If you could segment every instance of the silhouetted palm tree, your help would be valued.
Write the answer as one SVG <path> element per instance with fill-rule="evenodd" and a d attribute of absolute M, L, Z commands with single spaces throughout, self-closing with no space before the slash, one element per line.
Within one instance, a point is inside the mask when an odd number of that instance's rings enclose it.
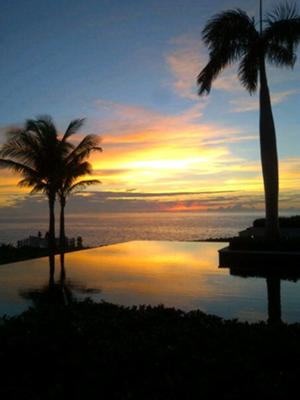
<path fill-rule="evenodd" d="M 8 132 L 8 140 L 2 147 L 0 151 L 0 166 L 11 169 L 20 174 L 23 178 L 19 183 L 20 186 L 32 187 L 32 193 L 41 192 L 45 193 L 48 199 L 49 207 L 49 237 L 48 242 L 49 248 L 53 251 L 55 247 L 55 217 L 54 212 L 55 198 L 59 182 L 62 162 L 61 161 L 70 150 L 70 144 L 65 141 L 63 142 L 59 141 L 57 131 L 51 117 L 47 116 L 42 116 L 35 120 L 27 120 L 23 128 L 13 129 Z M 73 127 L 70 125 L 67 131 Z"/>
<path fill-rule="evenodd" d="M 100 138 L 95 135 L 86 135 L 76 147 L 72 146 L 72 150 L 64 157 L 60 184 L 57 192 L 60 203 L 60 248 L 64 250 L 65 244 L 65 217 L 64 212 L 66 204 L 66 198 L 72 193 L 94 184 L 101 183 L 100 181 L 95 179 L 78 181 L 78 178 L 92 173 L 92 167 L 90 163 L 86 161 L 86 160 L 92 152 L 98 151 L 102 151 L 102 148 L 98 146 Z M 78 122 L 74 121 L 74 128 L 71 134 L 73 134 L 83 125 L 83 120 L 78 120 Z M 68 136 L 64 135 L 61 142 L 67 142 L 67 138 L 71 136 L 70 133 Z"/>
<path fill-rule="evenodd" d="M 92 180 L 82 180 L 70 185 L 66 182 L 59 190 L 58 193 L 60 204 L 60 246 L 62 250 L 65 246 L 65 217 L 64 212 L 66 204 L 66 200 L 68 196 L 75 192 L 85 188 L 88 186 L 99 183 L 101 183 L 100 181 L 95 179 L 94 180 L 90 179 Z M 88 169 L 84 173 L 83 171 L 82 175 L 85 175 L 90 173 Z M 71 180 L 68 181 L 71 182 Z"/>
<path fill-rule="evenodd" d="M 251 93 L 257 90 L 259 74 L 260 92 L 260 139 L 261 157 L 265 194 L 266 216 L 266 237 L 273 238 L 279 236 L 278 212 L 278 160 L 276 142 L 276 136 L 266 72 L 266 61 L 279 67 L 285 66 L 293 67 L 296 60 L 295 50 L 300 40 L 300 18 L 295 5 L 284 4 L 279 6 L 269 13 L 264 21 L 264 30 L 261 16 L 260 21 L 260 30 L 256 29 L 255 20 L 251 18 L 242 10 L 229 10 L 216 15 L 207 23 L 203 31 L 203 39 L 209 50 L 209 62 L 198 76 L 199 94 L 209 93 L 213 81 L 225 67 L 235 62 L 240 61 L 238 72 L 239 79 L 244 87 Z"/>

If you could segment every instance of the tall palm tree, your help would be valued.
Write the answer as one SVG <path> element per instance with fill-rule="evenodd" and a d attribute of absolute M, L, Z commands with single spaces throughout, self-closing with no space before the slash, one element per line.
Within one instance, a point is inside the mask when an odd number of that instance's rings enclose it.
<path fill-rule="evenodd" d="M 209 62 L 198 76 L 199 96 L 210 92 L 212 83 L 223 69 L 235 62 L 239 61 L 238 76 L 241 83 L 251 95 L 257 90 L 259 76 L 260 136 L 261 159 L 265 194 L 266 220 L 266 228 L 265 233 L 268 238 L 279 238 L 278 207 L 278 162 L 275 127 L 273 117 L 269 90 L 266 72 L 266 61 L 278 67 L 293 67 L 296 60 L 296 48 L 300 40 L 300 18 L 295 5 L 286 4 L 277 7 L 267 15 L 264 21 L 260 18 L 259 30 L 256 29 L 255 20 L 251 18 L 243 11 L 239 9 L 226 11 L 216 15 L 208 21 L 202 33 L 204 42 L 209 50 Z"/>
<path fill-rule="evenodd" d="M 51 117 L 47 116 L 42 116 L 35 120 L 30 119 L 25 122 L 24 127 L 8 131 L 8 140 L 2 147 L 0 151 L 0 167 L 8 168 L 20 174 L 23 178 L 18 185 L 32 187 L 32 193 L 41 192 L 45 193 L 48 199 L 49 209 L 49 234 L 48 245 L 50 250 L 54 252 L 55 246 L 55 219 L 54 210 L 56 193 L 58 189 L 58 184 L 60 180 L 61 161 L 70 150 L 70 144 L 66 142 L 62 143 L 59 141 L 57 131 Z"/>
<path fill-rule="evenodd" d="M 99 146 L 100 138 L 95 135 L 86 135 L 76 147 L 72 146 L 69 146 L 70 150 L 63 159 L 63 164 L 60 183 L 57 191 L 60 204 L 60 248 L 65 249 L 65 209 L 67 197 L 73 193 L 86 187 L 94 184 L 101 183 L 99 180 L 94 179 L 78 181 L 78 178 L 92 173 L 92 167 L 90 163 L 86 161 L 86 160 L 92 152 L 98 151 L 102 152 L 102 148 Z M 67 139 L 81 127 L 84 121 L 82 120 L 78 120 L 78 124 L 75 124 L 72 133 L 64 136 L 62 139 L 62 143 L 67 143 Z"/>
<path fill-rule="evenodd" d="M 100 181 L 95 179 L 91 180 L 82 180 L 72 184 L 66 183 L 59 189 L 58 194 L 60 205 L 60 249 L 64 249 L 66 245 L 65 234 L 65 212 L 66 200 L 68 196 L 75 192 L 83 189 L 91 185 L 101 183 Z M 82 173 L 83 176 L 91 172 L 87 169 L 85 173 Z M 67 181 L 71 182 L 71 179 Z"/>

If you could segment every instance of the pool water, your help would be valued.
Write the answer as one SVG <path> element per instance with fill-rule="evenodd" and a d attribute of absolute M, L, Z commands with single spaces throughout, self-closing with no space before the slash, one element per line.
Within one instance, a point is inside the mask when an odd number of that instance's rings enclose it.
<path fill-rule="evenodd" d="M 235 318 L 250 322 L 267 320 L 269 305 L 266 278 L 233 276 L 228 269 L 218 268 L 218 250 L 224 247 L 223 243 L 156 241 L 134 241 L 64 254 L 64 275 L 61 275 L 61 257 L 55 256 L 55 282 L 63 282 L 69 293 L 80 298 L 88 296 L 97 301 L 103 300 L 128 306 L 143 304 L 157 305 L 162 304 L 169 307 L 175 307 L 187 311 L 196 309 L 228 319 Z M 41 258 L 0 266 L 0 315 L 12 315 L 20 313 L 31 304 L 30 293 L 46 288 L 49 283 L 49 258 Z M 280 283 L 281 298 L 278 299 L 281 304 L 282 319 L 287 322 L 300 322 L 300 283 L 282 279 Z"/>

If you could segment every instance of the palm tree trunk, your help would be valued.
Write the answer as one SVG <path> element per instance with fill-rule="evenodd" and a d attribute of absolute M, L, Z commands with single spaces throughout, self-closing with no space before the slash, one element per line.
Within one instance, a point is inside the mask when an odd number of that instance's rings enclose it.
<path fill-rule="evenodd" d="M 55 256 L 54 254 L 50 254 L 49 257 L 49 288 L 53 287 L 55 282 Z"/>
<path fill-rule="evenodd" d="M 49 226 L 48 245 L 49 249 L 52 254 L 53 252 L 54 254 L 56 245 L 55 240 L 55 215 L 54 211 L 55 199 L 55 194 L 49 194 Z"/>
<path fill-rule="evenodd" d="M 62 251 L 64 250 L 66 245 L 65 230 L 65 221 L 64 212 L 66 201 L 64 197 L 61 197 L 60 200 L 60 207 L 61 205 L 60 214 L 60 248 Z"/>
<path fill-rule="evenodd" d="M 271 277 L 267 277 L 267 282 L 268 304 L 268 323 L 271 324 L 280 324 L 281 322 L 281 306 L 280 285 L 281 283 L 279 277 L 273 276 L 269 276 Z"/>
<path fill-rule="evenodd" d="M 60 282 L 62 286 L 64 285 L 66 276 L 65 268 L 64 255 L 66 253 L 62 252 L 60 255 L 60 263 L 61 267 L 60 276 Z"/>
<path fill-rule="evenodd" d="M 279 182 L 278 175 L 278 162 L 275 127 L 273 117 L 270 96 L 266 74 L 265 61 L 264 57 L 262 55 L 260 65 L 260 140 L 261 158 L 265 197 L 266 219 L 265 237 L 272 239 L 279 238 L 278 205 Z"/>

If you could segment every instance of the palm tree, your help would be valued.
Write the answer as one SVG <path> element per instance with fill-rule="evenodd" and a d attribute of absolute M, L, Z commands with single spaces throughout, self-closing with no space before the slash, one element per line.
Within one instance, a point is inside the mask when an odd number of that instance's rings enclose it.
<path fill-rule="evenodd" d="M 101 183 L 99 180 L 94 179 L 78 181 L 78 178 L 92 173 L 92 167 L 90 163 L 86 161 L 86 160 L 92 152 L 98 151 L 102 152 L 102 148 L 98 146 L 100 138 L 95 135 L 86 135 L 76 147 L 72 145 L 68 147 L 72 150 L 64 157 L 60 184 L 57 192 L 59 197 L 60 207 L 60 248 L 65 249 L 65 213 L 64 215 L 67 197 L 73 193 L 94 184 Z M 79 129 L 85 120 L 77 120 L 77 124 L 74 120 L 74 128 L 71 134 L 65 135 L 62 139 L 61 143 L 67 143 L 67 139 Z"/>
<path fill-rule="evenodd" d="M 243 11 L 239 9 L 226 11 L 218 14 L 208 21 L 202 33 L 204 42 L 209 49 L 209 61 L 205 67 L 198 76 L 199 96 L 210 92 L 212 83 L 223 69 L 235 62 L 240 61 L 238 71 L 238 77 L 241 83 L 251 95 L 257 90 L 259 75 L 260 137 L 261 158 L 265 195 L 266 219 L 266 228 L 265 233 L 268 238 L 279 238 L 278 207 L 278 161 L 276 141 L 276 135 L 266 71 L 266 61 L 278 67 L 293 67 L 296 60 L 296 48 L 300 40 L 300 18 L 295 5 L 280 5 L 267 15 L 263 25 L 262 15 L 260 19 L 260 29 L 256 29 L 255 20 L 251 18 Z M 263 6 L 260 2 L 260 12 Z"/>
<path fill-rule="evenodd" d="M 86 188 L 86 187 L 94 184 L 101 183 L 100 181 L 95 179 L 94 180 L 90 179 L 92 180 L 82 180 L 70 185 L 67 182 L 59 189 L 58 194 L 60 205 L 60 248 L 63 249 L 65 248 L 65 216 L 64 212 L 66 204 L 66 200 L 68 196 L 77 191 Z M 87 171 L 81 175 L 84 175 L 90 173 L 89 170 L 85 170 Z M 71 182 L 71 180 L 67 181 Z"/>
<path fill-rule="evenodd" d="M 49 236 L 48 243 L 49 249 L 53 252 L 55 248 L 55 217 L 54 213 L 55 199 L 60 176 L 61 165 L 61 161 L 70 150 L 70 144 L 66 142 L 62 143 L 58 140 L 58 133 L 50 116 L 43 116 L 34 120 L 30 119 L 25 122 L 24 127 L 8 131 L 8 140 L 2 147 L 0 151 L 0 167 L 8 168 L 20 174 L 23 178 L 19 183 L 20 186 L 32 187 L 32 193 L 41 192 L 45 193 L 48 199 L 49 209 Z"/>

